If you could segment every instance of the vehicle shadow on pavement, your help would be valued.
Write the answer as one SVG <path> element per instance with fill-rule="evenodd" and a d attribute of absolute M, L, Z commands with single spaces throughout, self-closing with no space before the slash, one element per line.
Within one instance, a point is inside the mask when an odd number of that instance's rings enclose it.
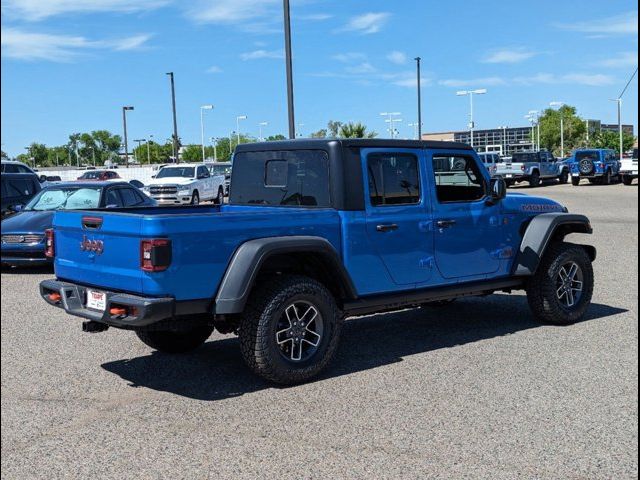
<path fill-rule="evenodd" d="M 1 267 L 1 274 L 18 274 L 35 275 L 39 275 L 49 273 L 53 274 L 53 267 L 50 265 L 35 266 L 27 267 L 14 267 L 3 265 Z"/>
<path fill-rule="evenodd" d="M 314 381 L 355 373 L 402 361 L 404 357 L 503 336 L 541 327 L 531 316 L 525 297 L 500 295 L 487 299 L 469 299 L 444 307 L 432 307 L 352 319 L 345 323 L 341 340 L 341 346 L 332 365 Z M 183 355 L 171 355 L 153 352 L 149 355 L 104 363 L 102 367 L 129 382 L 131 387 L 143 387 L 200 400 L 214 401 L 275 387 L 251 373 L 242 361 L 237 338 L 224 338 L 216 341 L 210 341 L 192 353 Z M 584 321 L 597 320 L 623 313 L 628 310 L 593 303 Z M 545 327 L 550 328 L 572 328 L 568 327 Z"/>

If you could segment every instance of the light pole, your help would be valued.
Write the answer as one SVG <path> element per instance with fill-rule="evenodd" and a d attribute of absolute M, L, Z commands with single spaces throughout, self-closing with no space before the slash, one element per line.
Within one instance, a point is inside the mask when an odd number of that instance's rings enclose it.
<path fill-rule="evenodd" d="M 470 119 L 469 123 L 470 139 L 470 144 L 472 148 L 474 145 L 474 132 L 475 126 L 473 116 L 473 95 L 479 95 L 486 94 L 488 90 L 484 89 L 477 89 L 473 90 L 465 90 L 456 92 L 456 96 L 469 96 L 470 100 Z"/>
<path fill-rule="evenodd" d="M 201 134 L 202 157 L 202 162 L 205 162 L 205 148 L 204 125 L 204 111 L 207 110 L 213 110 L 214 106 L 210 104 L 206 105 L 202 105 L 200 108 L 200 112 Z"/>
<path fill-rule="evenodd" d="M 507 137 L 506 132 L 508 128 L 508 126 L 500 126 L 502 127 L 498 127 L 502 130 L 502 141 L 503 155 L 508 155 L 508 148 Z"/>
<path fill-rule="evenodd" d="M 212 137 L 211 136 L 210 141 L 213 145 L 214 151 L 214 162 L 217 162 L 217 146 L 218 138 L 214 137 Z"/>
<path fill-rule="evenodd" d="M 560 126 L 561 154 L 561 158 L 565 159 L 564 158 L 564 117 L 563 113 L 562 108 L 566 103 L 558 101 L 554 101 L 549 103 L 550 107 L 558 107 L 558 111 L 560 115 Z"/>
<path fill-rule="evenodd" d="M 306 124 L 302 123 L 298 123 L 297 125 L 298 129 L 298 133 L 297 134 L 300 139 L 303 135 L 302 130 L 302 127 Z"/>
<path fill-rule="evenodd" d="M 137 156 L 140 148 L 141 147 L 141 143 L 146 141 L 146 139 L 133 139 L 135 140 L 133 141 L 138 143 L 137 149 L 134 152 L 134 159 L 137 164 L 141 164 Z"/>
<path fill-rule="evenodd" d="M 264 141 L 263 134 L 263 127 L 266 127 L 268 124 L 268 122 L 261 122 L 258 124 L 259 128 L 259 141 L 262 142 Z"/>
<path fill-rule="evenodd" d="M 123 106 L 122 109 L 123 120 L 124 140 L 125 160 L 126 168 L 130 167 L 129 166 L 128 144 L 127 133 L 127 129 L 126 112 L 130 110 L 134 110 L 134 106 Z"/>
<path fill-rule="evenodd" d="M 399 132 L 396 128 L 394 124 L 402 122 L 403 120 L 399 118 L 391 118 L 384 121 L 389 124 L 389 131 L 392 139 L 396 138 L 395 137 L 396 132 L 400 133 Z"/>
<path fill-rule="evenodd" d="M 540 112 L 537 110 L 531 110 L 527 113 L 534 116 L 536 121 L 536 128 L 537 132 L 536 134 L 537 138 L 536 141 L 537 147 L 537 151 L 541 151 L 540 140 Z"/>
<path fill-rule="evenodd" d="M 531 122 L 531 135 L 532 151 L 536 151 L 535 130 L 535 116 L 530 114 L 523 117 Z"/>
<path fill-rule="evenodd" d="M 418 132 L 417 137 L 418 141 L 422 139 L 422 122 L 421 87 L 421 57 L 415 57 L 417 73 L 417 91 L 418 115 L 417 130 Z"/>
<path fill-rule="evenodd" d="M 87 147 L 91 150 L 92 154 L 93 165 L 95 168 L 96 164 L 95 149 L 92 147 Z"/>
<path fill-rule="evenodd" d="M 166 73 L 170 78 L 170 82 L 172 101 L 173 127 L 173 149 L 174 159 L 175 163 L 179 163 L 178 139 L 177 118 L 176 108 L 175 91 L 174 72 L 168 72 Z"/>
<path fill-rule="evenodd" d="M 230 159 L 231 157 L 233 152 L 232 139 L 232 138 L 235 133 L 233 131 L 229 133 L 229 138 L 228 136 L 229 141 Z"/>
<path fill-rule="evenodd" d="M 246 120 L 248 117 L 245 115 L 241 115 L 236 117 L 237 131 L 236 129 L 237 139 L 237 143 L 238 145 L 241 143 L 240 128 L 240 121 L 242 120 Z"/>
<path fill-rule="evenodd" d="M 617 98 L 612 100 L 617 102 L 618 129 L 619 133 L 619 147 L 620 151 L 619 153 L 619 157 L 622 162 L 623 158 L 623 141 L 622 114 L 622 98 L 624 94 L 634 78 L 638 71 L 638 68 L 636 68 L 624 88 L 620 94 Z"/>
<path fill-rule="evenodd" d="M 284 24 L 285 46 L 286 81 L 287 85 L 288 120 L 289 132 L 289 139 L 296 139 L 294 105 L 293 79 L 292 68 L 292 56 L 291 33 L 290 10 L 290 4 L 289 0 L 283 0 Z"/>
<path fill-rule="evenodd" d="M 150 159 L 150 144 L 151 140 L 153 137 L 153 135 L 149 135 L 147 141 L 147 154 L 148 164 L 151 164 Z"/>
<path fill-rule="evenodd" d="M 393 140 L 394 136 L 394 129 L 393 124 L 395 119 L 392 117 L 396 117 L 401 115 L 401 113 L 399 112 L 382 112 L 381 111 L 380 116 L 386 117 L 388 118 L 384 121 L 389 124 L 391 137 Z"/>
<path fill-rule="evenodd" d="M 411 123 L 407 124 L 408 127 L 412 127 L 414 130 L 414 138 L 418 140 L 420 140 L 421 136 L 419 132 L 420 132 L 420 128 L 419 130 L 420 124 L 418 123 Z"/>

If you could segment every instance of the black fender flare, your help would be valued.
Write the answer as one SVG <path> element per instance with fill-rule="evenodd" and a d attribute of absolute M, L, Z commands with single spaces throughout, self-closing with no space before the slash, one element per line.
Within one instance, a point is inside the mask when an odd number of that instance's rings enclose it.
<path fill-rule="evenodd" d="M 301 253 L 309 253 L 318 254 L 335 275 L 335 279 L 346 293 L 346 298 L 357 298 L 357 294 L 351 278 L 345 269 L 342 261 L 338 253 L 329 241 L 321 237 L 305 236 L 287 236 L 283 237 L 273 237 L 251 240 L 244 243 L 236 250 L 229 264 L 221 282 L 215 298 L 215 315 L 237 314 L 242 312 L 261 268 L 270 257 L 274 255 Z"/>
<path fill-rule="evenodd" d="M 571 233 L 593 234 L 593 229 L 587 216 L 567 213 L 545 213 L 534 217 L 529 224 L 524 234 L 516 260 L 514 270 L 514 276 L 530 276 L 534 275 L 552 238 L 561 234 L 562 238 Z M 594 246 L 583 245 L 592 261 L 596 259 L 596 250 Z"/>

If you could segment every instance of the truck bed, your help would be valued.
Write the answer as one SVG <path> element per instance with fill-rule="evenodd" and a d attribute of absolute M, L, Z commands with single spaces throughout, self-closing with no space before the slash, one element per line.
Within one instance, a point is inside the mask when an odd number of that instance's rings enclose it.
<path fill-rule="evenodd" d="M 236 248 L 249 239 L 296 235 L 315 235 L 328 239 L 338 252 L 342 252 L 339 214 L 333 209 L 321 209 L 226 205 L 221 207 L 217 206 L 134 208 L 117 210 L 58 211 L 54 218 L 56 252 L 54 265 L 57 277 L 62 280 L 127 293 L 151 296 L 173 296 L 177 301 L 209 298 L 214 295 L 226 268 Z M 172 243 L 172 258 L 170 268 L 161 272 L 145 272 L 140 267 L 141 239 L 169 238 Z M 103 251 L 99 253 L 80 249 L 84 241 L 103 243 Z M 100 228 L 90 228 L 98 222 Z"/>

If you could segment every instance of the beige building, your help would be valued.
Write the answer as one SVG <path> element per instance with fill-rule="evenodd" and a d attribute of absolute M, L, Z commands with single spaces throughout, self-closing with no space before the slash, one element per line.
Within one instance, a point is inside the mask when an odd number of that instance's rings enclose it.
<path fill-rule="evenodd" d="M 422 140 L 433 141 L 455 141 L 455 132 L 451 132 L 431 133 L 426 133 L 422 135 Z"/>

